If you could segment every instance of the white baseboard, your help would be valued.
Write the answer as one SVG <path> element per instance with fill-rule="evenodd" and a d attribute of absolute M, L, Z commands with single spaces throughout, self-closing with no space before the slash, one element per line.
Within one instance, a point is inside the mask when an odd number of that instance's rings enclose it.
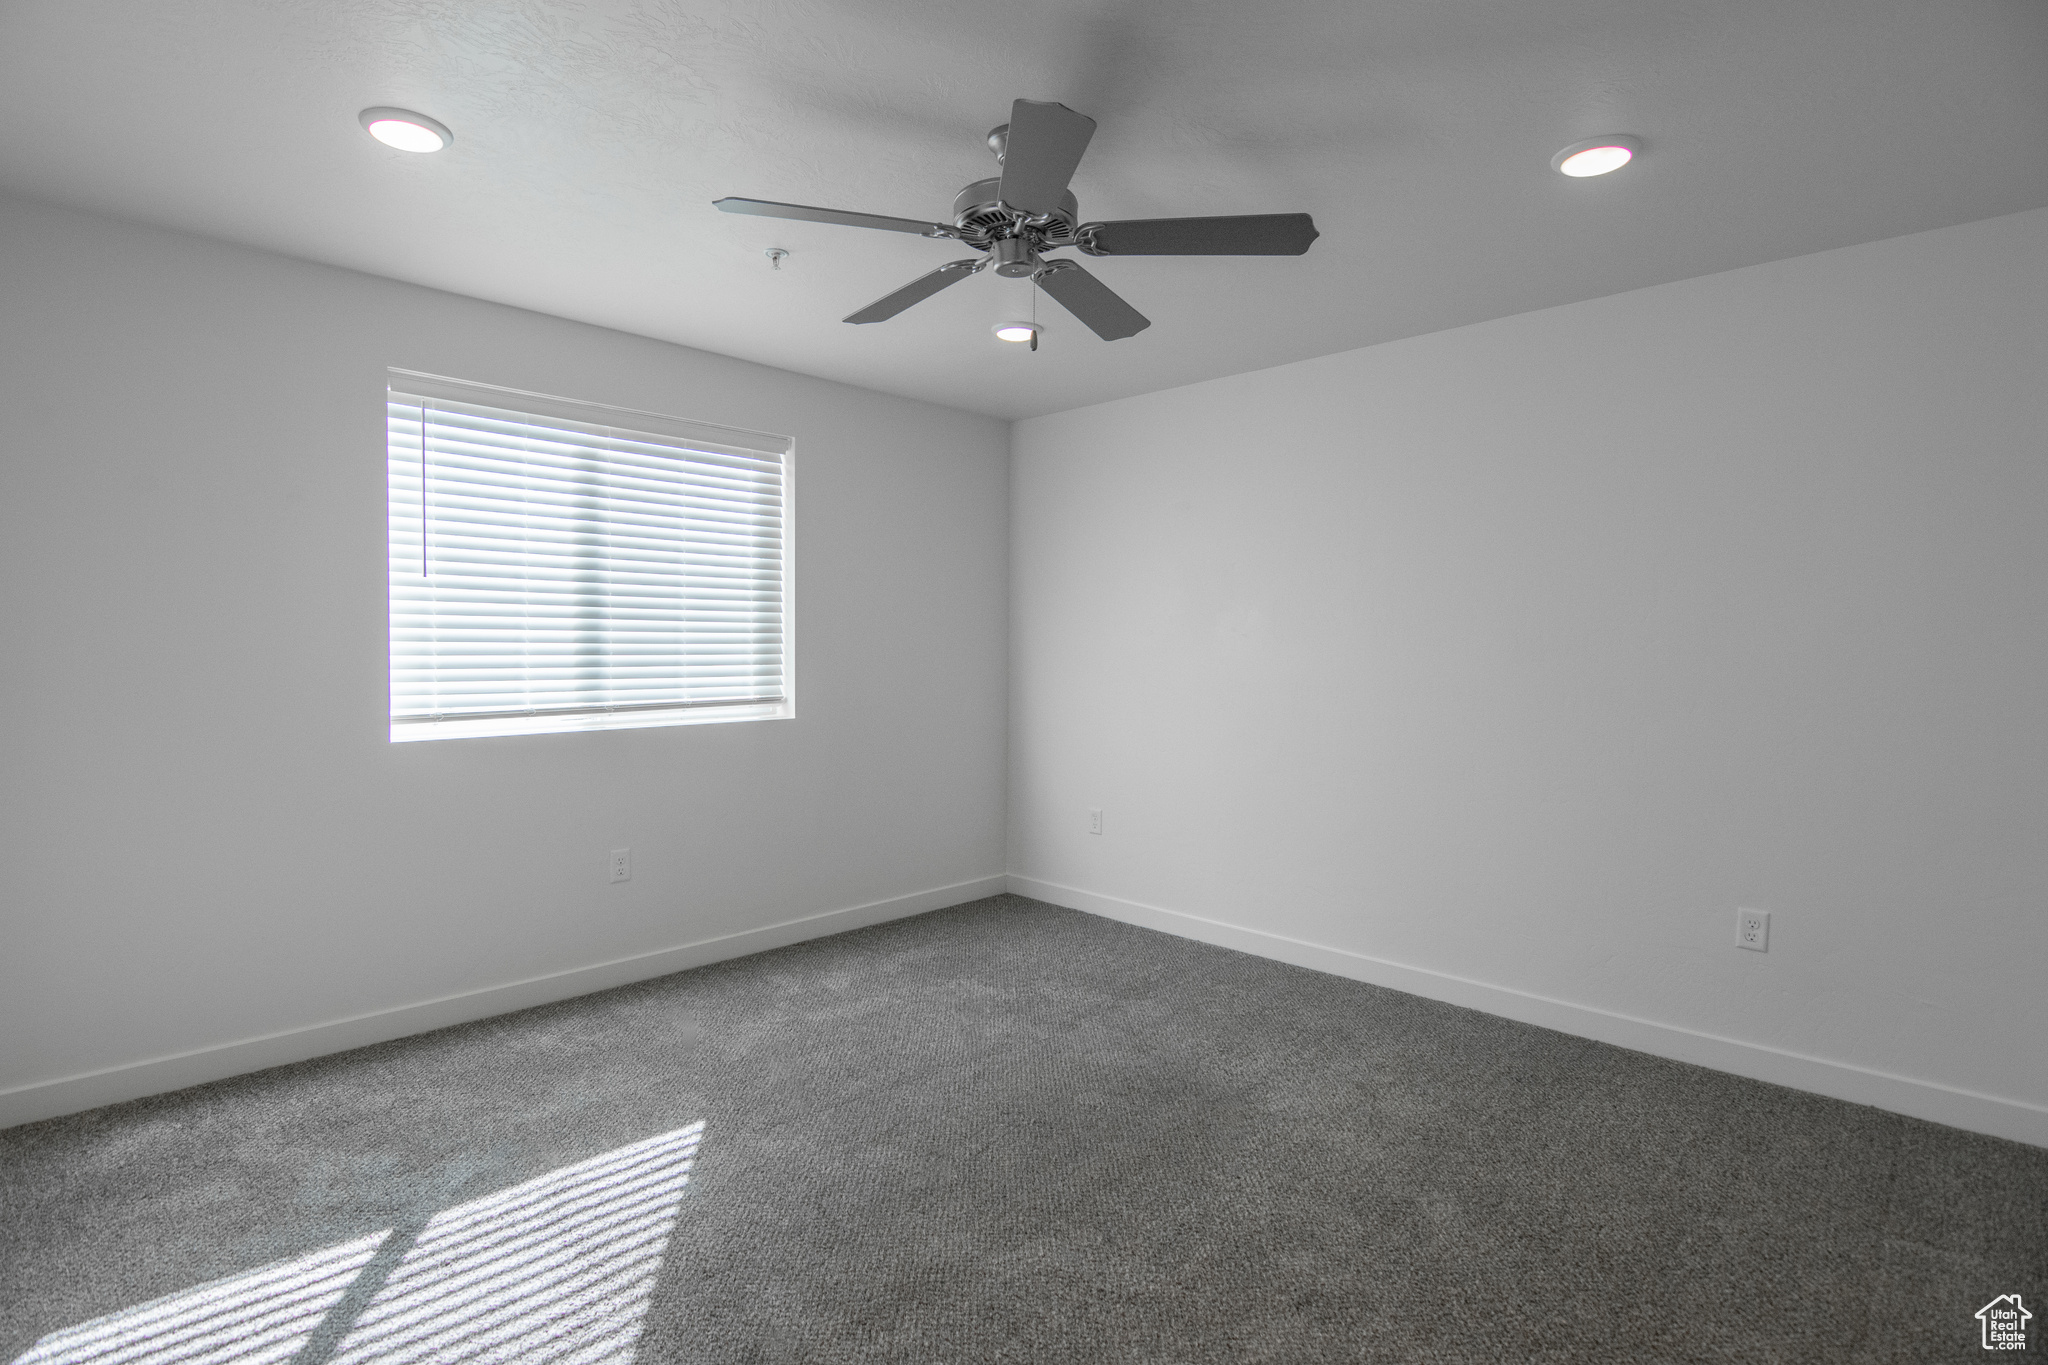
<path fill-rule="evenodd" d="M 408 1005 L 0 1091 L 0 1129 L 481 1019 L 996 895 L 1006 890 L 1006 877 L 994 875 L 610 961 Z"/>
<path fill-rule="evenodd" d="M 1011 892 L 1064 907 L 1464 1007 L 1633 1050 L 2019 1142 L 2048 1147 L 2048 1108 L 1696 1031 L 1445 974 L 1012 873 L 1006 881 Z"/>

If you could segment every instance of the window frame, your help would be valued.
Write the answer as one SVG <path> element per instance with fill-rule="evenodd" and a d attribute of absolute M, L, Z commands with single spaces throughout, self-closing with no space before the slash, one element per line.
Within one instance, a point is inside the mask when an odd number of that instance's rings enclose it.
<path fill-rule="evenodd" d="M 794 718 L 794 522 L 795 440 L 787 436 L 392 367 L 385 372 L 386 450 L 387 709 L 391 742 L 602 731 Z M 713 458 L 737 457 L 779 465 L 776 564 L 780 696 L 770 699 L 681 699 L 574 707 L 505 707 L 489 710 L 399 715 L 401 646 L 399 448 L 394 438 L 395 405 L 431 407 L 437 401 L 498 411 L 542 425 L 565 423 L 605 429 L 608 439 L 697 451 Z M 406 556 L 420 555 L 423 573 L 431 562 L 432 499 L 424 488 L 434 461 L 413 464 L 422 482 L 423 500 L 411 517 L 412 540 L 405 544 Z"/>

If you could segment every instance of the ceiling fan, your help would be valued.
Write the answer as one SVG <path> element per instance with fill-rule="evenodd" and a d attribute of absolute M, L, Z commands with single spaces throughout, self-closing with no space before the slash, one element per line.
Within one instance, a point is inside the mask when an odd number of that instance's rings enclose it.
<path fill-rule="evenodd" d="M 1307 213 L 1149 219 L 1078 223 L 1078 203 L 1067 187 L 1095 130 L 1095 121 L 1058 103 L 1016 99 L 1009 123 L 991 130 L 987 140 L 1002 168 L 1000 176 L 973 182 L 956 195 L 950 224 L 734 197 L 714 201 L 725 212 L 864 227 L 958 241 L 984 254 L 946 264 L 844 318 L 845 323 L 880 323 L 991 265 L 1000 277 L 1028 277 L 1105 341 L 1127 338 L 1150 326 L 1150 321 L 1073 259 L 1043 260 L 1043 252 L 1074 247 L 1088 255 L 1301 255 L 1319 234 Z"/>

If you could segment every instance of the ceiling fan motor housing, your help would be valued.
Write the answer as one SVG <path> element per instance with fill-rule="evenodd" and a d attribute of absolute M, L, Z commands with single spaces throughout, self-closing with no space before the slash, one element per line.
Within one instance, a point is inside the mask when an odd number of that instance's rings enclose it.
<path fill-rule="evenodd" d="M 1070 190 L 1062 196 L 1058 209 L 1041 225 L 1032 224 L 1028 215 L 1003 203 L 999 196 L 1001 178 L 997 177 L 977 181 L 967 186 L 956 196 L 952 211 L 953 223 L 962 231 L 962 241 L 986 251 L 993 242 L 1006 238 L 1027 238 L 1034 250 L 1047 241 L 1071 238 L 1078 222 L 1078 202 Z"/>

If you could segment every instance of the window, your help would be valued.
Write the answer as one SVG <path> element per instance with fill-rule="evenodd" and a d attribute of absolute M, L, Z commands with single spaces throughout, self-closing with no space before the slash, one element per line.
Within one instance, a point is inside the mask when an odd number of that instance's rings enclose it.
<path fill-rule="evenodd" d="M 775 718 L 789 715 L 786 524 L 791 443 L 787 438 L 393 370 L 388 395 L 391 740 L 399 741 Z"/>

